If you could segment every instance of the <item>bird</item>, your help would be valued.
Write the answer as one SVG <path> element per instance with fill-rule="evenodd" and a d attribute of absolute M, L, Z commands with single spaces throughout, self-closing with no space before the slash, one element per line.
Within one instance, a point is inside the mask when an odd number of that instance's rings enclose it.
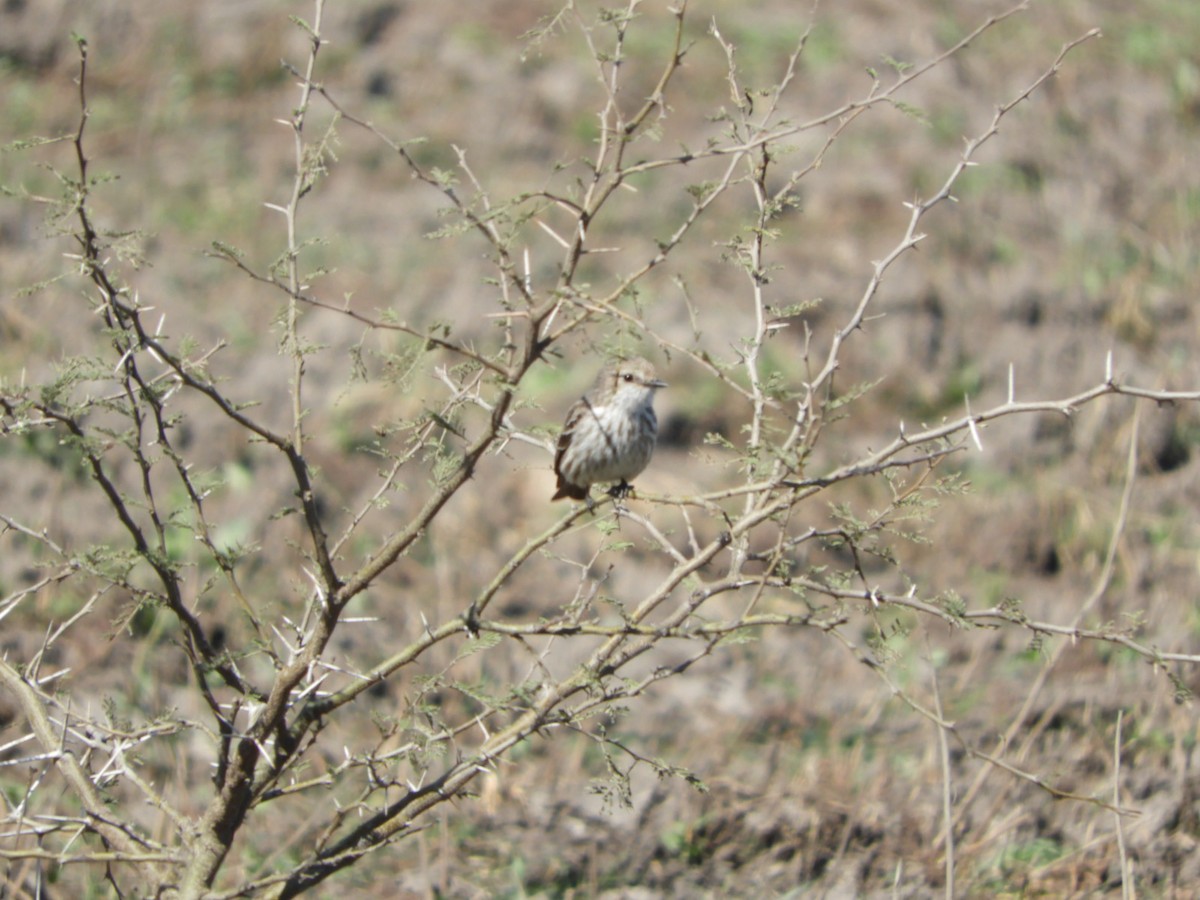
<path fill-rule="evenodd" d="M 627 496 L 632 489 L 629 482 L 641 473 L 650 462 L 657 435 L 657 420 L 653 407 L 654 393 L 668 384 L 658 378 L 654 366 L 643 357 L 612 361 L 600 371 L 593 386 L 569 410 L 557 442 L 554 467 L 557 478 L 557 488 L 552 500 L 567 498 L 591 502 L 588 491 L 593 484 L 615 482 L 608 494 L 617 499 Z"/>

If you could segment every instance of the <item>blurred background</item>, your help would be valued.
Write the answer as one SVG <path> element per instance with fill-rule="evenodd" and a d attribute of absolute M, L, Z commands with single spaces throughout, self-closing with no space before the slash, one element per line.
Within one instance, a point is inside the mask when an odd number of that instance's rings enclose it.
<path fill-rule="evenodd" d="M 929 237 L 888 272 L 872 319 L 846 344 L 840 384 L 877 383 L 830 433 L 824 462 L 836 463 L 910 428 L 1004 401 L 1011 376 L 1018 399 L 1063 398 L 1102 381 L 1109 353 L 1117 377 L 1151 389 L 1196 389 L 1200 224 L 1200 5 L 1163 0 L 1061 0 L 1013 15 L 899 94 L 907 108 L 879 107 L 858 119 L 799 188 L 800 205 L 779 219 L 768 296 L 778 308 L 819 300 L 768 345 L 768 364 L 798 384 L 806 345 L 822 349 L 861 297 L 876 261 L 901 240 L 911 199 L 937 191 L 971 138 L 1045 69 L 1066 42 L 1099 27 L 1047 85 L 1009 115 L 947 204 L 922 223 Z M 883 895 L 921 896 L 939 883 L 941 777 L 934 729 L 903 706 L 845 648 L 819 633 L 774 631 L 715 657 L 614 724 L 645 753 L 688 767 L 709 785 L 707 794 L 640 772 L 630 810 L 585 789 L 604 769 L 586 740 L 530 748 L 543 759 L 488 782 L 481 802 L 342 880 L 428 896 L 433 884 L 452 895 Z M 18 0 L 0 6 L 0 223 L 0 378 L 36 380 L 95 340 L 97 325 L 67 271 L 72 249 L 36 198 L 58 196 L 56 171 L 71 172 L 70 143 L 18 151 L 10 142 L 72 133 L 79 123 L 75 32 L 89 40 L 92 172 L 114 178 L 94 193 L 100 221 L 118 232 L 128 280 L 174 340 L 227 341 L 211 369 L 273 424 L 288 422 L 288 359 L 278 353 L 280 295 L 208 254 L 218 240 L 265 272 L 286 246 L 282 218 L 264 204 L 286 202 L 296 158 L 286 120 L 299 93 L 281 58 L 300 66 L 307 39 L 286 17 L 312 18 L 310 3 Z M 496 202 L 570 180 L 555 169 L 593 151 L 604 97 L 579 30 L 568 23 L 530 37 L 559 7 L 547 0 L 505 3 L 329 2 L 317 77 L 344 108 L 409 146 L 422 165 L 455 171 L 461 157 Z M 949 633 L 923 624 L 897 640 L 894 676 L 923 697 L 937 668 L 949 717 L 970 744 L 990 751 L 1029 698 L 1010 761 L 1078 794 L 1111 796 L 1113 723 L 1124 714 L 1123 791 L 1142 816 L 1125 827 L 1139 885 L 1150 896 L 1185 896 L 1200 877 L 1194 666 L 1156 667 L 1112 645 L 1031 646 L 1028 632 Z M 984 450 L 957 461 L 973 489 L 940 508 L 902 567 L 929 594 L 951 589 L 979 607 L 1018 597 L 1033 617 L 1068 624 L 1096 585 L 1125 481 L 1133 404 L 1121 399 L 1061 415 L 1004 420 L 982 431 Z M 812 28 L 780 115 L 801 123 L 866 94 L 873 79 L 934 57 L 1006 6 L 983 0 L 809 4 L 704 0 L 688 4 L 689 53 L 670 90 L 657 153 L 700 147 L 723 127 L 711 114 L 731 103 L 723 53 L 707 32 L 712 21 L 735 47 L 744 85 L 769 91 L 806 28 Z M 446 203 L 372 134 L 341 121 L 326 176 L 304 203 L 301 230 L 323 299 L 421 327 L 452 322 L 456 336 L 494 347 L 499 296 L 484 242 L 470 235 L 439 241 Z M 1198 646 L 1196 408 L 1165 404 L 1142 409 L 1134 499 L 1111 587 L 1084 624 L 1138 625 L 1139 641 L 1180 653 Z M 1119 893 L 1110 815 L 1083 803 L 1063 803 L 952 748 L 964 838 L 958 856 L 968 896 Z M 391 373 L 385 358 L 406 344 L 332 312 L 310 312 L 302 327 L 324 350 L 311 358 L 305 398 L 324 486 L 349 509 L 371 493 L 369 448 L 378 427 L 416 413 L 445 390 L 431 372 Z M 481 576 L 554 518 L 548 452 L 515 446 L 480 471 L 488 489 L 458 499 L 394 583 L 452 616 Z M 753 212 L 745 192 L 732 194 L 640 289 L 638 307 L 655 334 L 690 347 L 696 328 L 728 359 L 752 309 L 747 279 L 718 246 Z M 700 368 L 644 343 L 672 387 L 660 396 L 664 441 L 639 487 L 683 494 L 727 484 L 732 473 L 702 440 L 709 431 L 735 437 L 742 418 Z M 4 505 L 82 542 L 104 533 L 107 509 L 73 481 L 52 440 L 0 454 Z M 691 206 L 684 187 L 717 171 L 703 166 L 642 180 L 593 236 L 617 249 L 592 258 L 586 274 L 598 293 L 650 254 Z M 256 449 L 197 404 L 189 450 L 228 485 L 218 511 L 229 541 L 251 541 L 288 484 L 265 481 Z M 592 378 L 612 338 L 601 325 L 564 342 L 562 356 L 529 379 L 522 425 L 552 428 Z M 629 33 L 624 87 L 633 105 L 654 87 L 671 45 L 673 18 L 664 2 L 644 2 Z M 93 668 L 97 698 L 130 674 L 120 641 L 66 649 Z M 153 706 L 185 701 L 186 676 L 140 657 L 133 670 Z M 0 636 L 6 651 L 34 647 L 64 598 L 44 597 Z M 552 236 L 530 224 L 526 239 L 535 291 L 552 287 L 560 257 Z M 347 659 L 372 658 L 417 625 L 414 619 L 346 640 Z M 827 131 L 800 133 L 779 175 L 810 160 Z M 519 616 L 547 601 L 530 584 L 498 601 Z M 611 589 L 632 589 L 656 571 L 654 560 L 617 570 Z M 0 562 L 5 592 L 22 583 L 29 560 Z M 332 110 L 317 103 L 309 135 L 333 123 Z M 371 378 L 355 379 L 356 349 L 369 353 Z M 472 565 L 454 565 L 463 540 L 480 549 Z M 364 599 L 364 613 L 395 614 L 379 595 Z M 1045 689 L 1030 692 L 1049 659 L 1055 660 Z M 277 562 L 263 551 L 262 585 Z"/>

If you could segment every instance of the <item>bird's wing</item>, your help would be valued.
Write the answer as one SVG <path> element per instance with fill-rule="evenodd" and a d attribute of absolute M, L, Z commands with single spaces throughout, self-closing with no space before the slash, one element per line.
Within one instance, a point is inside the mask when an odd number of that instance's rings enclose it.
<path fill-rule="evenodd" d="M 586 400 L 581 397 L 569 410 L 562 429 L 557 440 L 554 467 L 555 472 L 559 474 L 562 457 L 570 443 L 572 433 L 588 408 Z"/>

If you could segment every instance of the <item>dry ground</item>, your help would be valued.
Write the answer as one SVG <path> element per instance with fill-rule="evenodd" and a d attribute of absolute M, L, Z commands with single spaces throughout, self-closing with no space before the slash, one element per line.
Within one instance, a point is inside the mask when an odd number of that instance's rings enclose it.
<path fill-rule="evenodd" d="M 779 305 L 823 298 L 804 319 L 815 343 L 828 339 L 904 226 L 904 201 L 941 183 L 968 136 L 1048 65 L 1064 42 L 1096 26 L 1105 36 L 1080 48 L 1049 86 L 1007 121 L 953 207 L 931 216 L 927 241 L 887 277 L 876 318 L 850 342 L 843 363 L 847 382 L 878 382 L 830 437 L 828 459 L 842 458 L 910 424 L 1003 400 L 1011 371 L 1020 397 L 1063 397 L 1101 380 L 1110 351 L 1120 376 L 1152 388 L 1197 389 L 1200 265 L 1200 6 L 1164 0 L 1035 3 L 905 93 L 920 118 L 891 109 L 866 117 L 801 189 L 802 207 L 781 219 L 774 292 Z M 939 734 L 842 645 L 819 632 L 776 631 L 723 651 L 609 725 L 627 745 L 695 773 L 706 791 L 635 768 L 630 806 L 603 793 L 604 759 L 583 739 L 536 742 L 483 784 L 478 803 L 453 805 L 424 833 L 323 886 L 319 896 L 930 896 L 943 890 L 945 847 Z M 0 141 L 64 132 L 74 126 L 72 28 L 89 37 L 93 56 L 91 147 L 97 166 L 121 179 L 99 196 L 114 226 L 144 229 L 146 267 L 132 277 L 143 297 L 160 297 L 174 334 L 230 340 L 217 365 L 230 385 L 286 416 L 287 368 L 270 330 L 279 299 L 203 253 L 217 239 L 266 262 L 282 247 L 278 223 L 262 205 L 287 190 L 290 143 L 273 119 L 286 114 L 295 95 L 277 60 L 303 52 L 286 14 L 309 15 L 308 4 L 27 1 L 0 10 Z M 1200 789 L 1194 665 L 1155 666 L 1115 645 L 1041 643 L 1020 630 L 962 632 L 861 610 L 856 640 L 901 621 L 889 676 L 926 706 L 939 699 L 964 743 L 949 742 L 958 896 L 1117 896 L 1122 892 L 1115 817 L 1097 805 L 1060 799 L 963 751 L 994 751 L 1013 725 L 1005 759 L 1062 790 L 1135 808 L 1122 830 L 1134 884 L 1142 897 L 1200 897 Z M 550 2 L 440 4 L 365 0 L 330 4 L 324 82 L 388 133 L 429 138 L 417 152 L 448 167 L 461 146 L 481 181 L 504 195 L 540 183 L 553 163 L 589 147 L 598 93 L 576 35 L 562 33 L 534 49 L 520 36 L 556 7 Z M 1133 406 L 1125 401 L 1089 407 L 1069 420 L 1047 415 L 1002 422 L 983 432 L 984 449 L 961 462 L 972 491 L 946 500 L 926 529 L 927 543 L 904 546 L 903 571 L 930 591 L 953 590 L 978 605 L 1018 597 L 1032 617 L 1069 625 L 1097 585 L 1123 488 Z M 479 244 L 425 239 L 441 223 L 439 195 L 414 183 L 379 142 L 343 125 L 332 176 L 313 194 L 306 227 L 327 239 L 327 296 L 486 336 L 490 271 Z M 1181 654 L 1198 650 L 1196 408 L 1184 405 L 1143 408 L 1134 497 L 1110 584 L 1082 624 L 1135 623 L 1139 641 Z M 394 584 L 426 598 L 424 614 L 453 613 L 490 567 L 551 520 L 546 453 L 527 450 L 488 460 L 482 490 L 457 499 Z M 1002 6 L 992 2 L 825 3 L 790 101 L 796 118 L 813 116 L 866 89 L 865 68 L 930 57 Z M 38 208 L 6 198 L 1 204 L 0 377 L 34 379 L 94 335 L 73 289 L 56 285 L 24 297 L 18 289 L 59 272 L 64 244 L 45 235 Z M 350 384 L 350 354 L 362 328 L 334 314 L 312 314 L 308 333 L 330 349 L 312 360 L 308 398 L 324 484 L 350 502 L 369 493 L 360 447 L 376 423 L 399 419 L 438 389 L 430 378 L 399 398 L 380 381 Z M 702 143 L 727 86 L 705 23 L 715 15 L 752 82 L 770 86 L 810 15 L 804 3 L 693 3 L 695 48 L 662 141 Z M 705 432 L 738 428 L 686 359 L 665 368 L 672 385 L 659 406 L 668 431 L 643 486 L 662 493 L 719 485 L 728 472 L 700 442 Z M 711 245 L 727 231 L 719 218 L 645 288 L 648 317 L 659 332 L 683 341 L 690 330 L 669 277 L 683 275 L 711 334 L 736 325 L 745 314 L 743 277 Z M 62 651 L 96 700 L 124 690 L 132 669 L 139 703 L 195 712 L 184 666 L 154 647 L 150 636 L 95 639 Z M 104 505 L 44 462 L 55 448 L 39 445 L 0 455 L 3 504 L 77 542 L 94 538 L 106 521 Z M 218 512 L 236 529 L 242 506 L 273 507 L 289 490 L 239 438 L 196 406 L 195 464 L 246 474 L 253 485 Z M 570 358 L 529 390 L 550 425 L 590 378 L 600 334 L 563 348 Z M 347 661 L 374 658 L 417 628 L 376 593 L 363 607 L 385 624 L 338 647 Z M 675 203 L 669 182 L 610 229 L 627 252 L 645 252 Z M 630 66 L 634 84 L 649 83 L 668 23 L 662 3 L 648 3 Z M 61 611 L 49 595 L 2 626 L 5 653 L 27 652 Z M 532 573 L 502 597 L 515 616 L 558 604 L 575 574 L 562 564 L 553 590 Z M 0 155 L 0 183 L 51 189 L 38 152 Z M 634 556 L 615 571 L 609 590 L 634 593 L 663 562 Z M 799 321 L 772 345 L 775 365 L 798 377 L 804 330 Z M 282 826 L 251 849 L 287 857 L 291 829 Z M 30 575 L 13 553 L 0 566 L 4 594 Z M 557 552 L 585 557 L 597 534 L 586 530 Z M 541 279 L 552 261 L 545 234 L 531 240 Z M 479 672 L 502 679 L 525 664 L 497 658 Z M 394 683 L 374 699 L 378 710 L 398 701 L 407 685 Z M 23 727 L 6 706 L 1 744 Z M 261 585 L 282 559 L 261 559 Z"/>

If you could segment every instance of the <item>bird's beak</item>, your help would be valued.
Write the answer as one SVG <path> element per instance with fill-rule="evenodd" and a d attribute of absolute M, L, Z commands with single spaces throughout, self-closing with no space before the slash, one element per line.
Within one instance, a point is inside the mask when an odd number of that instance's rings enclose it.
<path fill-rule="evenodd" d="M 655 379 L 650 381 L 646 382 L 646 386 L 651 387 L 656 389 L 660 389 L 668 387 L 668 383 L 659 379 Z"/>

